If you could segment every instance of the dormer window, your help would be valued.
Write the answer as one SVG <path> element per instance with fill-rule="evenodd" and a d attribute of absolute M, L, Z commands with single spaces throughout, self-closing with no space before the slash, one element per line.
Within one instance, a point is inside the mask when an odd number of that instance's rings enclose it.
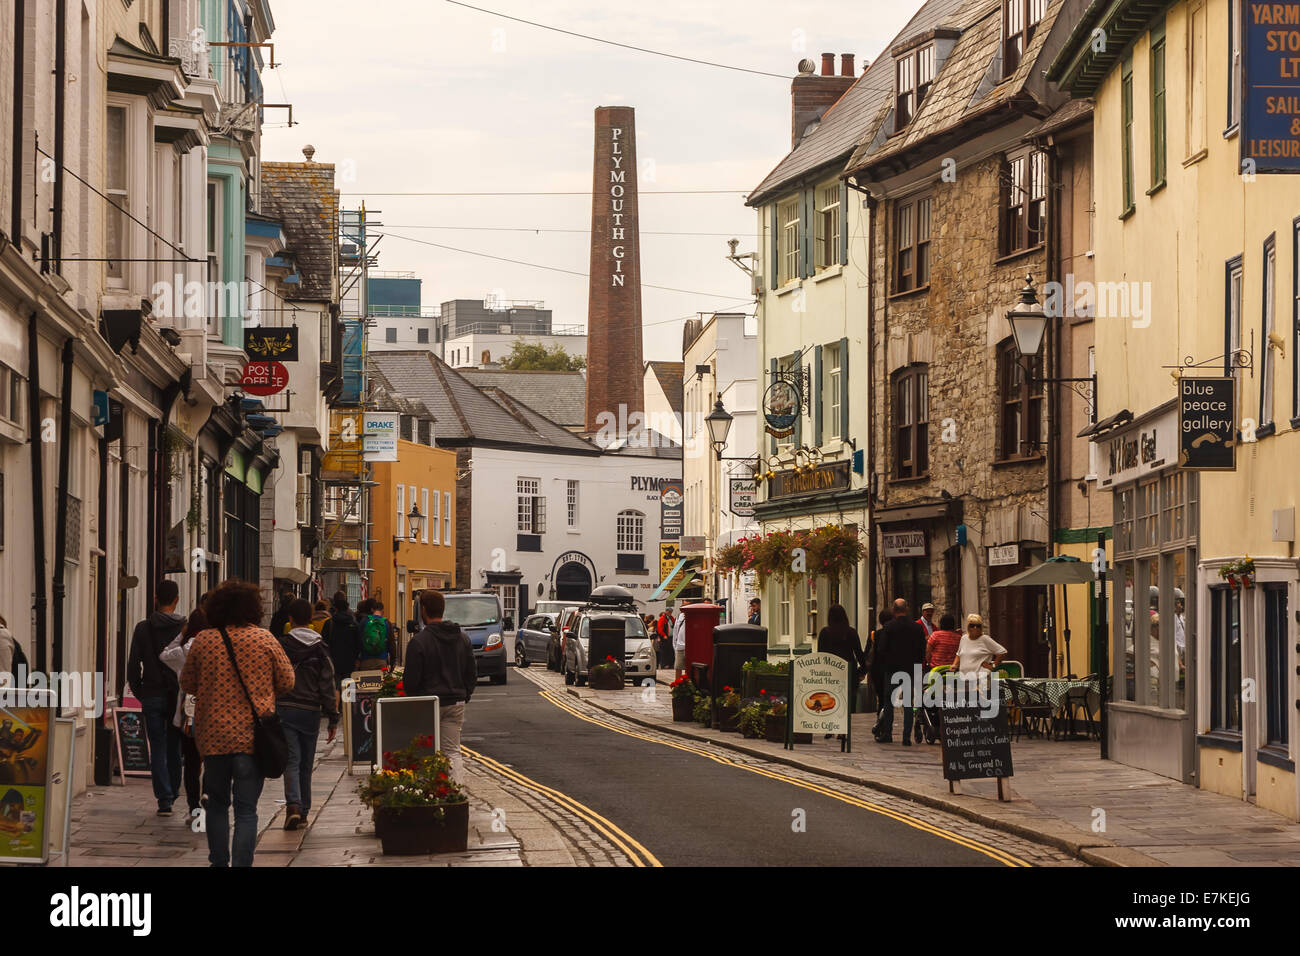
<path fill-rule="evenodd" d="M 935 48 L 933 44 L 928 44 L 908 52 L 896 60 L 896 91 L 895 129 L 900 130 L 908 124 L 918 111 L 933 82 L 935 74 Z"/>
<path fill-rule="evenodd" d="M 1003 0 L 1003 77 L 1007 78 L 1016 72 L 1031 41 L 1036 27 L 1041 21 L 1046 11 L 1047 0 Z"/>

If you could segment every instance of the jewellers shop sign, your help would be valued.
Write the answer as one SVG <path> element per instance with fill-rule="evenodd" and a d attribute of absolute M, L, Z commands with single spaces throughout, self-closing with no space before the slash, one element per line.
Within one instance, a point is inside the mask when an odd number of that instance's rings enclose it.
<path fill-rule="evenodd" d="M 265 361 L 290 362 L 299 360 L 298 343 L 298 328 L 294 326 L 278 328 L 258 326 L 244 328 L 244 351 L 248 354 L 250 361 Z"/>
<path fill-rule="evenodd" d="M 1241 5 L 1244 20 L 1242 121 L 1240 156 L 1243 173 L 1300 173 L 1300 5 L 1292 0 L 1285 3 L 1247 2 Z"/>
<path fill-rule="evenodd" d="M 768 493 L 769 500 L 781 498 L 809 495 L 846 489 L 850 486 L 850 464 L 847 460 L 817 466 L 810 471 L 787 470 L 776 474 L 771 480 Z"/>
<path fill-rule="evenodd" d="M 1216 378 L 1182 378 L 1179 383 L 1178 411 L 1179 415 L 1179 465 L 1189 470 L 1235 470 L 1236 425 L 1235 402 L 1235 379 L 1230 377 Z"/>

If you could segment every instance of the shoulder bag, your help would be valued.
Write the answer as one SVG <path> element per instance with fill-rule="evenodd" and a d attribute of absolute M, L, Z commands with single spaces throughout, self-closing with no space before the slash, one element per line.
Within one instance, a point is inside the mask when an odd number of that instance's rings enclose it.
<path fill-rule="evenodd" d="M 258 714 L 238 666 L 232 643 L 224 627 L 219 627 L 220 631 L 237 677 L 248 701 L 254 720 L 254 760 L 262 775 L 268 779 L 283 777 L 287 765 L 288 751 L 287 741 L 278 715 L 273 712 L 264 716 Z"/>

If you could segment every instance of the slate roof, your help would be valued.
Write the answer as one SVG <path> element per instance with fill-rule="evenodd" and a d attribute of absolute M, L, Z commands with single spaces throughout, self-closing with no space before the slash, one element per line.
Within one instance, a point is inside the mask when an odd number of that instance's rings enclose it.
<path fill-rule="evenodd" d="M 586 378 L 582 372 L 490 369 L 463 369 L 459 372 L 472 384 L 485 389 L 497 389 L 555 422 L 567 427 L 585 427 Z"/>
<path fill-rule="evenodd" d="M 964 0 L 930 0 L 921 7 L 907 24 L 843 95 L 822 117 L 820 123 L 803 137 L 793 150 L 784 157 L 747 198 L 746 205 L 758 206 L 813 174 L 833 165 L 838 174 L 846 158 L 863 139 L 864 130 L 878 128 L 893 100 L 895 65 L 890 49 L 907 39 L 941 26 L 951 26 L 953 19 L 963 5 Z"/>
<path fill-rule="evenodd" d="M 1052 0 L 1041 20 L 1015 74 L 1005 80 L 1001 80 L 1001 0 L 967 0 L 949 21 L 963 32 L 939 70 L 928 95 L 907 127 L 895 136 L 879 136 L 892 108 L 892 99 L 864 134 L 845 168 L 852 172 L 909 151 L 944 133 L 971 129 L 972 119 L 1019 101 L 1045 115 L 1065 99 L 1058 93 L 1049 104 L 1039 59 L 1065 0 Z"/>
<path fill-rule="evenodd" d="M 261 213 L 282 225 L 289 244 L 282 254 L 293 259 L 301 281 L 297 286 L 286 285 L 284 295 L 287 300 L 333 301 L 336 297 L 338 195 L 334 188 L 334 164 L 264 162 L 261 167 Z"/>
<path fill-rule="evenodd" d="M 647 363 L 663 390 L 673 412 L 679 416 L 682 414 L 684 402 L 683 394 L 684 362 L 651 361 Z"/>
<path fill-rule="evenodd" d="M 424 404 L 437 420 L 436 439 L 440 447 L 486 446 L 516 448 L 529 448 L 551 452 L 599 455 L 599 448 L 497 389 L 490 393 L 477 387 L 464 376 L 427 350 L 372 352 L 367 357 L 369 371 L 378 386 Z"/>

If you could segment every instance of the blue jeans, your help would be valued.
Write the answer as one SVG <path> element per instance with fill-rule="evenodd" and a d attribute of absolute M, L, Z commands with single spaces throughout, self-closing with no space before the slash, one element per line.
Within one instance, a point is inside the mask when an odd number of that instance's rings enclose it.
<path fill-rule="evenodd" d="M 170 807 L 180 793 L 182 776 L 181 741 L 180 730 L 173 725 L 174 706 L 169 708 L 167 698 L 162 696 L 150 696 L 141 699 L 150 751 L 153 791 L 160 807 Z"/>
<path fill-rule="evenodd" d="M 203 770 L 203 786 L 208 802 L 205 818 L 210 864 L 215 867 L 225 867 L 231 864 L 231 850 L 229 811 L 233 794 L 234 812 L 233 865 L 237 867 L 252 867 L 258 831 L 257 805 L 264 783 L 264 779 L 251 754 L 206 755 Z"/>
<path fill-rule="evenodd" d="M 879 736 L 892 739 L 894 715 L 894 706 L 891 689 L 885 697 L 879 725 Z M 903 716 L 903 733 L 902 738 L 905 742 L 910 739 L 915 708 L 910 706 L 902 706 Z"/>
<path fill-rule="evenodd" d="M 288 756 L 285 774 L 283 778 L 286 804 L 297 806 L 305 816 L 311 804 L 311 782 L 314 759 L 320 727 L 321 711 L 288 706 L 278 706 L 277 713 L 284 729 L 288 747 Z"/>

